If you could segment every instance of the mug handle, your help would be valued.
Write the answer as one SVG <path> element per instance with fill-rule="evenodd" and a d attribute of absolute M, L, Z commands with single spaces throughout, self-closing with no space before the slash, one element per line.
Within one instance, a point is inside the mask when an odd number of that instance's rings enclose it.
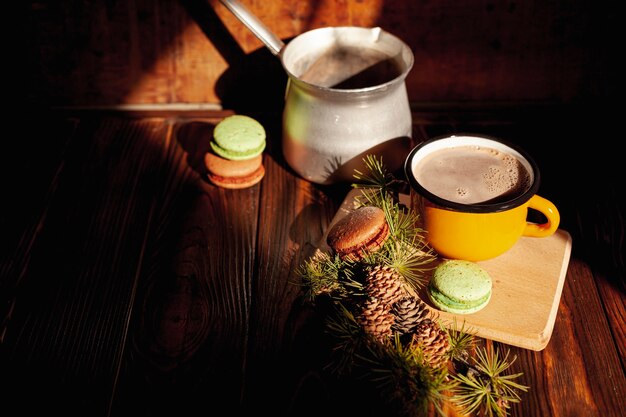
<path fill-rule="evenodd" d="M 524 230 L 523 235 L 533 237 L 547 237 L 553 234 L 558 228 L 560 221 L 560 215 L 555 205 L 550 201 L 538 195 L 534 195 L 528 202 L 528 207 L 536 210 L 543 214 L 547 219 L 546 223 L 539 224 L 533 223 L 527 223 Z"/>

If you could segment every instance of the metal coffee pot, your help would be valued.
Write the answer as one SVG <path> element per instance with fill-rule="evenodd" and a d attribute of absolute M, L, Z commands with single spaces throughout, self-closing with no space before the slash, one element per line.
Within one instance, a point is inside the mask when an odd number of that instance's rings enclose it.
<path fill-rule="evenodd" d="M 397 37 L 377 27 L 367 28 L 350 26 L 318 28 L 299 35 L 286 45 L 240 3 L 233 0 L 220 0 L 226 7 L 259 38 L 272 53 L 280 58 L 282 65 L 288 76 L 282 122 L 282 149 L 285 160 L 296 173 L 305 179 L 318 184 L 328 184 L 354 180 L 355 169 L 364 170 L 363 160 L 367 154 L 381 157 L 389 170 L 394 171 L 401 167 L 411 147 L 412 121 L 405 80 L 413 65 L 414 59 L 411 49 Z"/>

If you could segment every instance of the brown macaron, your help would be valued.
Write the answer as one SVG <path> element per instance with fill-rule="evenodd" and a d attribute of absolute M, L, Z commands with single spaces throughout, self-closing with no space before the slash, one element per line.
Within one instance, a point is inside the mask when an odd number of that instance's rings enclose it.
<path fill-rule="evenodd" d="M 258 183 L 264 177 L 265 171 L 262 161 L 262 153 L 249 159 L 237 160 L 229 160 L 210 151 L 205 154 L 205 165 L 207 169 L 207 178 L 215 185 L 223 188 L 234 189 L 241 189 L 250 187 Z"/>
<path fill-rule="evenodd" d="M 343 259 L 358 261 L 366 254 L 374 252 L 380 249 L 389 236 L 390 232 L 383 209 L 373 206 L 365 206 L 351 212 L 334 224 L 329 231 L 327 237 L 327 244 Z"/>

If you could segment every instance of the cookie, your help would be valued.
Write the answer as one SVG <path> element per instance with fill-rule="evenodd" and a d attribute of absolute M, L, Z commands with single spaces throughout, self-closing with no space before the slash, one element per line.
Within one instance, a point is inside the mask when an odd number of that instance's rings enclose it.
<path fill-rule="evenodd" d="M 375 252 L 381 248 L 389 236 L 390 232 L 383 210 L 374 206 L 365 206 L 351 212 L 334 224 L 329 231 L 327 237 L 327 242 L 330 248 L 334 250 L 342 259 L 359 260 L 367 253 Z"/>
<path fill-rule="evenodd" d="M 213 134 L 213 139 L 210 143 L 211 147 L 216 154 L 226 159 L 233 160 L 243 160 L 252 158 L 261 154 L 264 150 L 266 146 L 266 133 L 264 127 L 256 120 L 248 116 L 242 115 L 231 115 L 221 120 L 215 127 Z"/>
<path fill-rule="evenodd" d="M 207 169 L 207 177 L 211 183 L 222 188 L 235 189 L 241 189 L 250 187 L 258 183 L 264 177 L 265 171 L 262 161 L 262 154 L 248 159 L 238 160 L 230 160 L 222 157 L 212 152 L 208 152 L 205 156 L 205 165 Z"/>
<path fill-rule="evenodd" d="M 435 268 L 428 287 L 428 295 L 433 304 L 441 310 L 457 314 L 471 314 L 484 308 L 490 300 L 492 293 L 492 280 L 488 273 L 476 263 L 463 260 L 445 260 Z"/>

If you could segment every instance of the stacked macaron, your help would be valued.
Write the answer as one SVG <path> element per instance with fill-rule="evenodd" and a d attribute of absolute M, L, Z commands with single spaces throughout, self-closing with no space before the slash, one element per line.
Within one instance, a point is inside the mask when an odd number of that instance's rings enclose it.
<path fill-rule="evenodd" d="M 220 187 L 234 189 L 240 189 L 250 187 L 260 182 L 266 172 L 262 162 L 262 155 L 266 145 L 266 132 L 262 125 L 256 120 L 251 117 L 243 115 L 231 115 L 221 120 L 215 127 L 213 134 L 213 139 L 210 143 L 211 149 L 205 154 L 205 163 L 207 170 L 207 177 L 214 184 Z"/>

